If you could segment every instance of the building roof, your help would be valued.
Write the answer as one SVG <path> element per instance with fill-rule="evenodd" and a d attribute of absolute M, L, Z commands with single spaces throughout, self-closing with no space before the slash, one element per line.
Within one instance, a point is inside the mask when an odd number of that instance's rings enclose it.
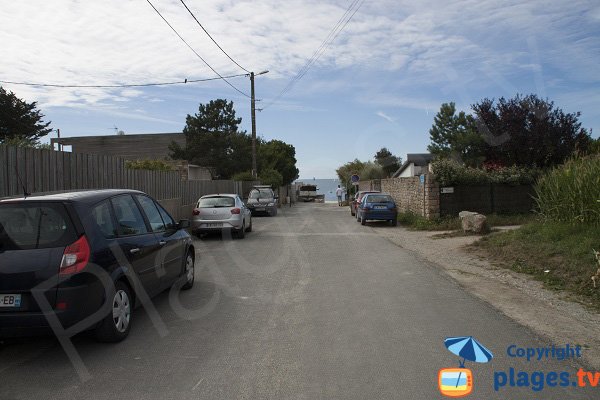
<path fill-rule="evenodd" d="M 408 166 L 412 164 L 416 166 L 420 166 L 423 167 L 428 165 L 433 159 L 433 155 L 429 153 L 415 153 L 411 154 L 407 154 L 406 161 L 402 165 L 391 177 L 398 177 Z"/>

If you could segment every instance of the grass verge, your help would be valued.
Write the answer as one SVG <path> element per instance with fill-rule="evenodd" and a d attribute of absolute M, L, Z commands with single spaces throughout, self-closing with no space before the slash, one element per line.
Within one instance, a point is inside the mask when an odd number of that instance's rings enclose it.
<path fill-rule="evenodd" d="M 484 237 L 469 247 L 485 256 L 489 261 L 517 272 L 529 274 L 542 281 L 547 288 L 559 290 L 566 290 L 577 295 L 582 302 L 600 310 L 600 286 L 594 289 L 591 277 L 595 273 L 598 267 L 591 249 L 600 247 L 600 227 L 583 223 L 576 225 L 566 223 L 552 222 L 534 222 L 525 225 L 518 229 L 497 233 Z"/>
<path fill-rule="evenodd" d="M 461 229 L 461 223 L 459 217 L 445 217 L 429 220 L 419 215 L 410 212 L 398 213 L 398 223 L 403 226 L 416 230 L 440 231 L 453 230 L 457 230 Z M 520 225 L 537 220 L 537 216 L 533 214 L 516 214 L 512 215 L 494 214 L 487 215 L 487 220 L 490 227 L 516 225 Z"/>

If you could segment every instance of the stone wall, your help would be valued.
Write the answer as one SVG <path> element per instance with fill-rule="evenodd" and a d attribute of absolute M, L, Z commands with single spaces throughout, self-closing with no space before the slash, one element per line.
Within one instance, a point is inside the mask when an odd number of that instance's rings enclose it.
<path fill-rule="evenodd" d="M 495 184 L 472 186 L 463 185 L 450 187 L 442 189 L 431 174 L 426 174 L 424 183 L 420 182 L 420 177 L 391 178 L 387 179 L 359 182 L 359 190 L 380 190 L 391 195 L 397 204 L 399 212 L 410 212 L 432 219 L 442 216 L 458 216 L 459 211 L 472 211 L 484 214 L 530 213 L 534 208 L 536 203 L 533 198 L 534 192 L 532 185 L 517 185 Z"/>
<path fill-rule="evenodd" d="M 429 175 L 425 175 L 425 182 L 421 184 L 420 177 L 391 178 L 374 181 L 361 181 L 359 185 L 360 190 L 380 190 L 391 195 L 394 199 L 397 205 L 399 212 L 410 212 L 430 219 L 439 217 L 440 213 L 439 208 L 439 185 Z"/>

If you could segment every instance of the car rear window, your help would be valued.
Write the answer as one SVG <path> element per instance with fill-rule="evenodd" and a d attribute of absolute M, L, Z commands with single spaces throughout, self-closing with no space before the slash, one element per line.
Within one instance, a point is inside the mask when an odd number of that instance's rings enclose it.
<path fill-rule="evenodd" d="M 59 203 L 23 202 L 21 203 L 12 203 L 0 204 L 0 251 L 13 250 L 23 250 L 64 247 L 77 240 L 77 234 L 65 206 Z"/>
<path fill-rule="evenodd" d="M 211 197 L 200 199 L 198 204 L 198 208 L 206 208 L 227 207 L 235 207 L 235 199 L 231 197 L 225 196 L 214 196 L 216 197 Z"/>
<path fill-rule="evenodd" d="M 368 195 L 367 199 L 365 200 L 368 202 L 374 203 L 387 202 L 393 202 L 393 199 L 388 195 Z"/>
<path fill-rule="evenodd" d="M 268 189 L 262 190 L 263 189 L 259 190 L 252 190 L 249 195 L 250 200 L 251 199 L 268 199 L 273 198 L 273 194 L 272 190 Z"/>

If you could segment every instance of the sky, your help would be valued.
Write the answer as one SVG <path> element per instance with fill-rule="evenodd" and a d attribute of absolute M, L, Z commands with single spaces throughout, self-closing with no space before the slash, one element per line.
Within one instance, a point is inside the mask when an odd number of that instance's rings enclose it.
<path fill-rule="evenodd" d="M 229 56 L 248 71 L 270 71 L 255 78 L 257 105 L 257 134 L 265 139 L 280 139 L 295 146 L 301 178 L 333 178 L 337 167 L 356 158 L 367 161 L 383 146 L 405 159 L 407 153 L 426 152 L 433 118 L 443 102 L 455 102 L 459 110 L 469 111 L 471 105 L 483 99 L 533 93 L 551 100 L 566 112 L 581 112 L 580 122 L 597 138 L 600 125 L 600 5 L 597 0 L 492 1 L 484 0 L 285 0 L 183 0 L 202 25 Z M 2 0 L 0 35 L 3 56 L 0 65 L 0 81 L 72 85 L 142 84 L 202 79 L 246 73 L 212 42 L 179 0 L 149 0 L 197 53 L 184 44 L 145 0 L 29 0 L 25 2 Z M 221 97 L 233 102 L 243 130 L 251 131 L 250 104 L 250 80 L 245 76 L 227 79 L 239 92 L 222 80 L 153 87 L 115 88 L 53 88 L 0 83 L 25 101 L 34 101 L 61 136 L 113 135 L 118 128 L 127 134 L 183 131 L 186 116 L 198 112 L 198 105 Z M 319 48 L 319 57 L 299 79 L 294 79 Z"/>

